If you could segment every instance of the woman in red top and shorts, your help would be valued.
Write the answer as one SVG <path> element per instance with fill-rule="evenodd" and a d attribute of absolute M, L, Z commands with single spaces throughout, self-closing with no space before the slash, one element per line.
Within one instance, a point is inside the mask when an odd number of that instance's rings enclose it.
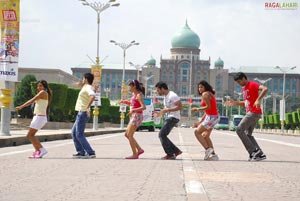
<path fill-rule="evenodd" d="M 196 128 L 194 132 L 197 139 L 200 143 L 205 149 L 205 155 L 204 160 L 218 160 L 218 157 L 214 151 L 212 142 L 210 138 L 210 135 L 212 130 L 219 120 L 219 114 L 217 110 L 217 105 L 216 100 L 214 95 L 215 93 L 210 84 L 203 80 L 198 83 L 198 89 L 199 93 L 202 98 L 201 106 L 203 107 L 197 108 L 196 107 L 192 108 L 192 112 L 201 111 L 205 111 L 205 112 L 200 121 L 197 128 Z"/>
<path fill-rule="evenodd" d="M 130 116 L 130 121 L 128 125 L 126 130 L 125 135 L 128 139 L 132 150 L 132 155 L 125 158 L 128 159 L 138 159 L 140 154 L 144 153 L 144 151 L 139 145 L 133 136 L 136 130 L 142 122 L 143 120 L 143 112 L 146 108 L 143 99 L 142 89 L 139 82 L 136 80 L 132 80 L 129 84 L 130 90 L 132 93 L 132 97 L 130 101 L 130 110 L 128 114 L 129 118 Z"/>

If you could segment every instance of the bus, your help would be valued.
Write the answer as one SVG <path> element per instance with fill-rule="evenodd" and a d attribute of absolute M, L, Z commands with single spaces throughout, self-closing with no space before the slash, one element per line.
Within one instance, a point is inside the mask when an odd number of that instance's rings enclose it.
<path fill-rule="evenodd" d="M 244 116 L 242 115 L 232 115 L 232 117 L 230 123 L 229 129 L 232 131 L 236 131 L 236 129 L 240 122 Z"/>
<path fill-rule="evenodd" d="M 153 112 L 156 111 L 160 111 L 160 108 L 154 108 L 154 106 L 152 98 L 144 98 L 144 102 L 146 106 L 146 108 L 143 112 L 143 120 L 141 124 L 137 129 L 137 131 L 140 130 L 147 130 L 150 132 L 156 131 L 155 130 L 155 128 L 161 128 L 163 123 L 163 118 L 161 117 L 153 118 Z"/>
<path fill-rule="evenodd" d="M 219 121 L 214 127 L 215 129 L 220 130 L 228 130 L 229 128 L 229 118 L 226 116 L 220 116 L 220 120 Z"/>

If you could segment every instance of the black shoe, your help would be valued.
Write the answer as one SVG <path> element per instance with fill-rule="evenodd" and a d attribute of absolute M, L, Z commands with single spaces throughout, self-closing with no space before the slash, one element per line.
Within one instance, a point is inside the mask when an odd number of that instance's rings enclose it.
<path fill-rule="evenodd" d="M 84 154 L 80 153 L 75 153 L 77 154 L 73 154 L 73 158 L 80 158 L 86 155 L 83 153 Z"/>
<path fill-rule="evenodd" d="M 261 150 L 260 150 L 256 148 L 255 151 L 252 152 L 249 156 L 248 162 L 249 161 L 250 161 L 254 159 L 257 155 L 262 154 Z"/>
<path fill-rule="evenodd" d="M 79 158 L 86 159 L 96 158 L 96 157 L 95 153 L 90 153 L 92 154 L 87 154 L 83 156 L 82 156 Z"/>
<path fill-rule="evenodd" d="M 251 160 L 255 161 L 259 161 L 264 160 L 266 159 L 266 155 L 265 154 L 261 154 L 259 155 L 258 155 Z"/>

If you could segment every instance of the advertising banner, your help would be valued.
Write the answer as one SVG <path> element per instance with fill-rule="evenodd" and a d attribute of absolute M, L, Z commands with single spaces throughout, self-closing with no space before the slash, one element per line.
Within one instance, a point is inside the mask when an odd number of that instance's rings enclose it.
<path fill-rule="evenodd" d="M 101 87 L 102 71 L 102 66 L 94 65 L 93 65 L 91 69 L 91 73 L 95 76 L 94 77 L 93 85 L 95 89 L 96 95 L 95 101 L 93 102 L 93 106 L 101 106 Z"/>
<path fill-rule="evenodd" d="M 20 0 L 0 0 L 0 11 L 1 9 L 0 18 L 1 27 L 0 34 L 0 80 L 17 82 L 18 77 L 18 68 L 19 46 L 19 32 L 20 10 Z"/>

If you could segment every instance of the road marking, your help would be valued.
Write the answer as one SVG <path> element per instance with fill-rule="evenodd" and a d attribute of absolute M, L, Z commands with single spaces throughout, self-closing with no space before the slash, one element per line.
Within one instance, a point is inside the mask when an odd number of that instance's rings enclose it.
<path fill-rule="evenodd" d="M 267 139 L 263 138 L 256 138 L 258 137 L 254 138 L 261 141 L 264 141 L 278 144 L 283 145 L 289 146 L 292 147 L 300 148 L 300 145 L 298 144 L 289 143 L 280 141 Z M 220 133 L 231 136 L 238 137 L 237 134 L 232 134 L 220 132 Z"/>
<path fill-rule="evenodd" d="M 14 151 L 0 154 L 0 157 L 13 155 L 18 154 L 29 152 L 31 152 L 34 150 L 30 149 L 24 149 L 26 150 Z M 116 137 L 123 135 L 124 134 L 112 134 L 108 136 L 105 136 L 97 137 L 89 139 L 89 141 L 93 141 L 102 140 L 109 138 Z M 60 144 L 49 146 L 47 146 L 47 149 L 56 148 L 56 147 L 60 147 L 68 145 L 73 144 L 73 141 L 69 142 L 65 142 Z M 54 142 L 56 141 L 52 141 L 50 142 Z"/>
<path fill-rule="evenodd" d="M 200 181 L 199 176 L 196 170 L 195 170 L 193 162 L 184 144 L 183 138 L 181 133 L 180 131 L 178 132 L 179 136 L 179 141 L 181 148 L 182 152 L 183 163 L 182 161 L 183 167 L 183 171 L 185 182 L 185 187 L 187 194 L 188 198 L 189 197 L 193 194 L 200 194 L 205 195 L 206 200 L 207 198 L 206 193 L 204 188 L 201 182 Z"/>

